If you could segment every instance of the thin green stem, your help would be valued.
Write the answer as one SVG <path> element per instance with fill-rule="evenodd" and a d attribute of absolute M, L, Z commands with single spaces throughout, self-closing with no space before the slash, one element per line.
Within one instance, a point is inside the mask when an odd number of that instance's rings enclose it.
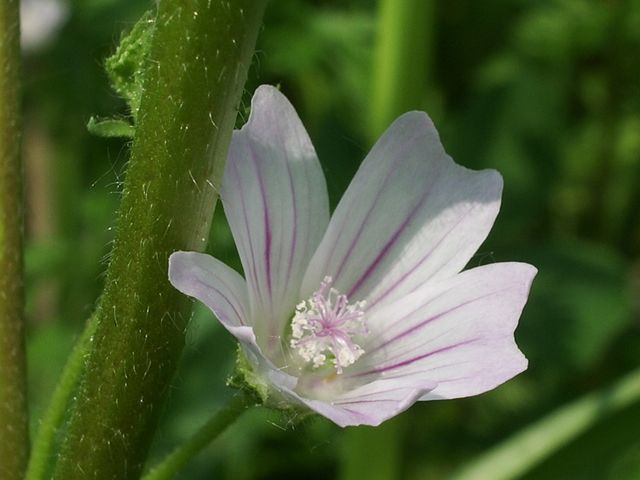
<path fill-rule="evenodd" d="M 518 478 L 559 449 L 607 417 L 640 401 L 640 369 L 637 369 L 607 388 L 587 395 L 563 407 L 518 433 L 469 463 L 453 476 L 451 480 L 480 480 L 484 479 L 507 480 Z"/>
<path fill-rule="evenodd" d="M 250 398 L 242 392 L 240 392 L 232 397 L 229 402 L 222 408 L 184 444 L 174 450 L 167 458 L 157 465 L 147 474 L 143 476 L 143 480 L 169 480 L 196 455 L 222 433 L 249 408 L 253 405 Z"/>
<path fill-rule="evenodd" d="M 204 250 L 206 240 L 240 99 L 267 0 L 160 0 L 147 56 L 143 69 L 143 91 L 137 116 L 135 135 L 118 218 L 118 226 L 104 291 L 95 314 L 95 332 L 82 369 L 82 377 L 71 408 L 51 477 L 55 480 L 94 479 L 134 479 L 139 478 L 184 342 L 191 304 L 170 285 L 167 279 L 168 256 L 176 250 Z"/>
<path fill-rule="evenodd" d="M 378 13 L 378 23 L 372 79 L 372 95 L 369 132 L 371 140 L 377 139 L 381 132 L 399 115 L 411 109 L 423 108 L 423 101 L 428 95 L 427 89 L 432 59 L 435 0 L 381 0 Z"/>
<path fill-rule="evenodd" d="M 364 478 L 368 480 L 383 480 L 403 478 L 402 470 L 403 460 L 403 439 L 408 430 L 407 416 L 400 415 L 377 427 L 360 427 L 349 429 L 344 432 L 340 476 L 340 480 L 358 480 Z"/>
<path fill-rule="evenodd" d="M 40 425 L 33 445 L 32 452 L 25 478 L 27 480 L 37 480 L 47 478 L 54 454 L 56 443 L 56 438 L 60 433 L 63 427 L 64 419 L 81 376 L 85 365 L 84 361 L 89 349 L 97 323 L 91 319 L 84 331 L 82 336 L 77 342 L 68 359 L 60 379 L 57 384 L 48 409 Z"/>
<path fill-rule="evenodd" d="M 20 47 L 19 0 L 1 0 L 0 5 L 0 477 L 7 480 L 22 479 L 25 470 L 28 456 L 28 429 L 24 327 L 23 246 L 23 212 L 22 167 L 20 155 L 21 128 L 20 99 Z"/>

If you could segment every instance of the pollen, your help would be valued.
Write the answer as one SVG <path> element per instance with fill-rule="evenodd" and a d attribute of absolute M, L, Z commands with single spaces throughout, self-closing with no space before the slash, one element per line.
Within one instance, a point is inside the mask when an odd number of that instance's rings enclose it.
<path fill-rule="evenodd" d="M 319 368 L 328 364 L 333 366 L 337 374 L 341 374 L 344 368 L 352 364 L 365 352 L 353 339 L 367 333 L 365 322 L 365 301 L 349 303 L 347 296 L 339 293 L 336 289 L 331 287 L 332 281 L 331 277 L 325 277 L 318 290 L 308 299 L 298 304 L 292 322 L 292 337 L 289 344 L 305 362 L 312 364 L 313 368 Z"/>

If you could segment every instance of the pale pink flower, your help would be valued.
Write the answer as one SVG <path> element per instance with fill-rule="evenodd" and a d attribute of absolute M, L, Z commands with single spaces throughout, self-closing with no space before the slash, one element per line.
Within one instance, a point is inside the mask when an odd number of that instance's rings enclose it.
<path fill-rule="evenodd" d="M 366 157 L 331 218 L 324 175 L 311 142 L 293 107 L 279 91 L 269 86 L 260 86 L 253 97 L 250 119 L 242 129 L 234 132 L 220 195 L 242 262 L 245 278 L 209 255 L 179 251 L 170 257 L 169 279 L 177 289 L 205 303 L 240 342 L 251 366 L 275 397 L 310 408 L 340 425 L 377 425 L 410 407 L 415 401 L 467 397 L 490 390 L 526 369 L 527 361 L 514 342 L 514 332 L 537 269 L 524 263 L 497 263 L 461 271 L 485 239 L 500 208 L 502 177 L 493 170 L 471 171 L 456 164 L 446 155 L 432 122 L 424 112 L 406 112 L 391 125 Z"/>

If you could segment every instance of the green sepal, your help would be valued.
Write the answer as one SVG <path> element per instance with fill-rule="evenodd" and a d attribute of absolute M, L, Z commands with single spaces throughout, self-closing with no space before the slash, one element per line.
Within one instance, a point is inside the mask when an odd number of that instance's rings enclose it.
<path fill-rule="evenodd" d="M 266 404 L 269 399 L 269 386 L 254 369 L 241 348 L 238 344 L 235 368 L 232 374 L 227 380 L 227 386 L 243 391 L 258 404 Z"/>
<path fill-rule="evenodd" d="M 256 405 L 260 405 L 277 411 L 284 415 L 288 424 L 299 423 L 315 415 L 313 411 L 285 396 L 267 382 L 256 368 L 247 358 L 242 348 L 238 346 L 235 369 L 233 373 L 227 380 L 227 386 L 240 390 L 246 394 Z"/>
<path fill-rule="evenodd" d="M 97 136 L 108 138 L 127 138 L 131 139 L 134 137 L 135 129 L 127 120 L 116 118 L 99 118 L 91 116 L 87 124 L 87 128 L 89 132 Z"/>
<path fill-rule="evenodd" d="M 114 54 L 106 60 L 105 67 L 113 87 L 119 95 L 126 100 L 135 123 L 140 105 L 143 87 L 143 72 L 145 71 L 151 45 L 151 41 L 155 27 L 155 20 L 153 11 L 147 11 L 134 26 L 129 33 L 123 36 Z"/>

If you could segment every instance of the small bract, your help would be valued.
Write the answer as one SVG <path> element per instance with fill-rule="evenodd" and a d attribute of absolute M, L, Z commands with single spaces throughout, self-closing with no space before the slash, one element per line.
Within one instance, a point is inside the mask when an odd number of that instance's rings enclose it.
<path fill-rule="evenodd" d="M 514 332 L 537 269 L 524 263 L 499 263 L 462 270 L 485 239 L 500 208 L 502 177 L 493 170 L 471 171 L 456 164 L 446 155 L 432 122 L 424 112 L 406 112 L 391 125 L 364 160 L 331 218 L 324 175 L 312 144 L 296 112 L 285 97 L 274 87 L 260 86 L 254 94 L 250 118 L 244 128 L 234 132 L 221 189 L 221 198 L 241 259 L 245 278 L 209 255 L 178 251 L 170 257 L 169 278 L 174 287 L 206 304 L 241 345 L 250 364 L 275 397 L 310 408 L 339 425 L 377 425 L 410 407 L 415 401 L 466 397 L 490 390 L 526 369 L 527 361 L 514 342 Z"/>

